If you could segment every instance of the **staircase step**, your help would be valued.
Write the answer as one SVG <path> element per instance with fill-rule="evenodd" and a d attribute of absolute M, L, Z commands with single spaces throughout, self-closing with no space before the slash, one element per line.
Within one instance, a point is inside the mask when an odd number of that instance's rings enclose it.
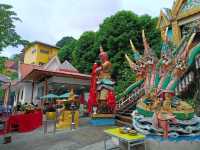
<path fill-rule="evenodd" d="M 132 127 L 132 124 L 130 123 L 119 120 L 116 120 L 116 124 L 119 126 L 127 126 Z"/>
<path fill-rule="evenodd" d="M 132 123 L 132 117 L 130 116 L 126 116 L 118 114 L 116 116 L 117 121 L 118 120 L 123 121 L 128 123 Z"/>
<path fill-rule="evenodd" d="M 126 116 L 131 116 L 131 113 L 123 112 L 118 112 L 117 114 L 123 115 Z"/>

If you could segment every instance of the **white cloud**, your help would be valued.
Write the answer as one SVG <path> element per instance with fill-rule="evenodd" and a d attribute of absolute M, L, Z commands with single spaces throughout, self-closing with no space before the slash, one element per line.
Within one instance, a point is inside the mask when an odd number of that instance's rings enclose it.
<path fill-rule="evenodd" d="M 1 0 L 1 3 L 11 4 L 14 8 L 20 18 L 24 22 L 20 23 L 20 22 L 16 23 L 16 27 L 17 33 L 27 40 L 32 41 L 41 41 L 46 42 L 50 44 L 54 44 L 64 36 L 72 36 L 77 38 L 85 31 L 92 30 L 96 31 L 105 18 L 113 14 L 122 9 L 127 10 L 131 10 L 138 14 L 142 14 L 147 13 L 151 15 L 156 16 L 159 14 L 160 8 L 167 7 L 171 7 L 172 0 Z M 20 52 L 21 48 L 8 48 L 3 51 L 1 55 L 10 56 L 14 53 Z"/>
<path fill-rule="evenodd" d="M 159 16 L 160 10 L 160 9 L 165 8 L 171 8 L 174 1 L 175 0 L 123 0 L 122 7 L 127 10 L 131 10 L 135 12 L 135 13 L 139 15 L 148 14 L 155 17 L 158 16 Z"/>

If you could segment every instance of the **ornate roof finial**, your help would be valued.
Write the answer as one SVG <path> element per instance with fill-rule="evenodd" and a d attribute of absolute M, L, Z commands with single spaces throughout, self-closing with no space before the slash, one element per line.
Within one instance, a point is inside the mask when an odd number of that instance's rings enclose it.
<path fill-rule="evenodd" d="M 145 49 L 144 54 L 148 54 L 148 49 L 150 49 L 150 47 L 146 39 L 144 30 L 142 30 L 142 36 L 143 40 L 144 48 Z"/>
<path fill-rule="evenodd" d="M 102 45 L 100 45 L 100 53 L 103 52 L 104 52 Z"/>
<path fill-rule="evenodd" d="M 167 36 L 168 30 L 168 26 L 165 31 L 164 38 L 164 42 L 167 43 L 168 41 L 168 34 Z"/>
<path fill-rule="evenodd" d="M 130 44 L 133 51 L 134 52 L 136 52 L 137 51 L 133 43 L 132 42 L 131 38 L 130 40 Z"/>
<path fill-rule="evenodd" d="M 129 58 L 127 54 L 125 54 L 125 58 L 126 58 L 128 62 L 130 67 L 133 69 L 135 68 L 135 63 Z"/>
<path fill-rule="evenodd" d="M 131 48 L 134 54 L 133 55 L 134 61 L 139 61 L 137 60 L 141 59 L 141 55 L 139 53 L 136 49 L 133 43 L 132 42 L 131 38 L 130 41 Z"/>
<path fill-rule="evenodd" d="M 100 44 L 100 52 L 99 56 L 102 61 L 107 61 L 109 59 L 107 53 L 104 51 L 102 46 Z"/>
<path fill-rule="evenodd" d="M 185 61 L 187 57 L 190 49 L 189 49 L 195 37 L 196 33 L 195 31 L 190 37 L 188 41 L 182 56 L 183 56 L 183 58 Z"/>

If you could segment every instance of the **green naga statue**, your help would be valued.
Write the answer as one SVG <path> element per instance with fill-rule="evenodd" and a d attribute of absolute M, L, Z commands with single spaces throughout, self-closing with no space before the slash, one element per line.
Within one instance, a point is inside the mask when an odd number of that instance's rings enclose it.
<path fill-rule="evenodd" d="M 144 46 L 144 54 L 142 55 L 138 52 L 131 41 L 130 41 L 133 52 L 133 60 L 127 55 L 125 56 L 129 64 L 132 69 L 136 74 L 136 83 L 143 83 L 138 86 L 145 91 L 143 96 L 137 101 L 136 110 L 134 110 L 132 114 L 133 120 L 133 126 L 136 130 L 145 134 L 152 134 L 168 136 L 178 136 L 182 135 L 186 136 L 200 134 L 200 118 L 195 115 L 194 109 L 187 101 L 187 97 L 183 96 L 187 91 L 194 81 L 196 76 L 194 70 L 195 63 L 195 59 L 200 52 L 200 43 L 196 44 L 193 48 L 190 48 L 193 41 L 197 33 L 195 32 L 189 34 L 183 38 L 180 44 L 177 48 L 173 48 L 170 43 L 168 39 L 166 34 L 161 51 L 161 56 L 159 60 L 154 52 L 150 47 L 146 39 L 144 31 L 142 31 L 142 34 Z"/>

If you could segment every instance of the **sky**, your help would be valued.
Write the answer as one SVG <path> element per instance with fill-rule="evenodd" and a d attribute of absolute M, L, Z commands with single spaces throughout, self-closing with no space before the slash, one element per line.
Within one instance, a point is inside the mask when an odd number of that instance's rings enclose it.
<path fill-rule="evenodd" d="M 83 32 L 88 31 L 97 31 L 99 26 L 105 18 L 115 14 L 117 11 L 124 10 L 130 10 L 139 15 L 148 14 L 155 17 L 159 15 L 161 8 L 171 8 L 174 0 L 0 0 L 0 3 L 9 4 L 13 6 L 13 10 L 17 13 L 18 17 L 23 21 L 21 22 L 15 22 L 16 28 L 16 32 L 24 39 L 30 41 L 40 41 L 45 42 L 49 44 L 55 45 L 62 37 L 67 36 L 72 36 L 77 39 L 78 39 Z M 16 53 L 18 53 L 21 51 L 22 47 L 15 48 L 9 47 L 3 50 L 0 55 L 9 57 Z"/>

